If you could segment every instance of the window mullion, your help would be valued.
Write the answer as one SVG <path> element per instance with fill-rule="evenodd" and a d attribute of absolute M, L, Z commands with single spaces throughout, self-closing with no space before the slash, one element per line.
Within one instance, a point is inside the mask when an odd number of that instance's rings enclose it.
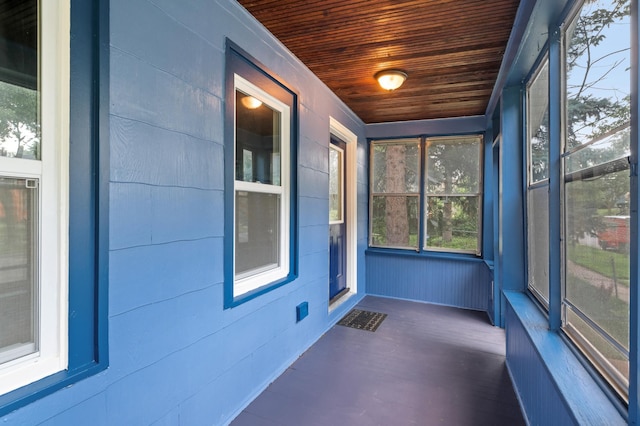
<path fill-rule="evenodd" d="M 282 186 L 278 185 L 265 184 L 250 182 L 239 181 L 235 181 L 235 187 L 236 191 L 244 191 L 257 193 L 276 194 L 283 194 L 284 190 Z"/>
<path fill-rule="evenodd" d="M 561 160 L 564 116 L 566 101 L 563 95 L 563 66 L 562 39 L 560 30 L 556 29 L 551 33 L 549 48 L 549 186 L 548 198 L 549 236 L 562 236 L 562 218 L 564 214 L 562 208 L 563 165 Z M 562 324 L 563 274 L 564 254 L 563 254 L 561 238 L 550 238 L 549 243 L 549 326 L 551 330 L 559 330 Z"/>

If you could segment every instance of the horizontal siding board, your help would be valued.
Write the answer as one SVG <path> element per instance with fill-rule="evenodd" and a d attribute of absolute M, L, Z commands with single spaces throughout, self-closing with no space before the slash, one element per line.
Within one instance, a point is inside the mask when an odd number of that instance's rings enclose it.
<path fill-rule="evenodd" d="M 221 142 L 213 142 L 193 137 L 179 132 L 171 131 L 144 123 L 119 117 L 112 117 L 110 123 L 111 145 L 110 158 L 112 170 L 110 178 L 112 182 L 136 182 L 160 186 L 173 186 L 222 190 L 224 186 L 222 169 L 211 167 L 212 163 L 223 163 L 223 147 Z"/>
<path fill-rule="evenodd" d="M 218 124 L 222 121 L 223 102 L 220 98 L 173 75 L 120 50 L 111 49 L 110 86 L 110 98 L 118 100 L 111 105 L 111 114 L 135 120 L 209 141 L 222 141 L 223 126 Z"/>
<path fill-rule="evenodd" d="M 111 37 L 110 42 L 113 47 L 126 51 L 145 62 L 154 64 L 158 68 L 210 93 L 221 98 L 222 94 L 223 68 L 222 64 L 223 52 L 206 41 L 147 0 L 127 0 L 127 7 L 113 7 L 111 13 Z M 162 28 L 164 31 L 149 31 L 149 27 Z M 140 16 L 145 18 L 145 25 L 140 25 Z M 149 46 L 157 46 L 162 48 L 149 48 Z"/>
<path fill-rule="evenodd" d="M 110 302 L 110 315 L 114 316 L 147 305 L 170 299 L 208 287 L 214 284 L 220 286 L 218 299 L 208 301 L 215 306 L 221 302 L 223 274 L 222 275 L 223 259 L 219 256 L 200 256 L 201 253 L 219 253 L 222 249 L 222 238 L 210 238 L 191 241 L 184 241 L 112 251 L 110 255 L 110 269 L 111 285 L 109 290 Z"/>
<path fill-rule="evenodd" d="M 107 417 L 107 409 L 106 398 L 103 393 L 82 402 L 70 409 L 40 424 L 40 426 L 49 426 L 70 425 L 76 423 L 78 418 L 91 419 L 92 426 L 108 426 Z"/>

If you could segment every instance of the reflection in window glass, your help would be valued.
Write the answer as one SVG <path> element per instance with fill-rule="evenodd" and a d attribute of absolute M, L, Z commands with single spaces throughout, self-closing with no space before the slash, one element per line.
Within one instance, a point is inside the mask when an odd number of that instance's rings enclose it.
<path fill-rule="evenodd" d="M 343 220 L 343 152 L 331 145 L 329 152 L 329 220 L 333 222 Z"/>
<path fill-rule="evenodd" d="M 252 152 L 246 149 L 242 149 L 242 155 L 241 160 L 243 165 L 242 169 L 243 175 L 243 180 L 249 182 L 253 182 L 253 156 Z"/>
<path fill-rule="evenodd" d="M 4 13 L 0 15 L 0 43 L 1 48 L 0 75 L 0 157 L 12 157 L 30 159 L 40 159 L 40 122 L 38 80 L 38 36 L 37 19 L 26 15 L 23 20 L 15 18 L 25 11 L 31 11 L 36 12 L 37 1 L 16 2 L 3 5 Z"/>
<path fill-rule="evenodd" d="M 38 29 L 36 16 L 39 3 L 35 1 L 4 3 L 0 21 L 0 274 L 0 364 L 37 352 L 40 345 L 39 332 L 40 274 L 39 251 L 40 242 L 39 229 L 39 190 L 40 178 L 26 179 L 12 167 L 12 158 L 40 160 L 40 96 L 38 90 Z M 32 175 L 38 168 L 27 171 Z"/>
<path fill-rule="evenodd" d="M 565 158 L 565 173 L 572 173 L 604 164 L 620 159 L 626 159 L 630 154 L 630 127 L 627 123 L 627 125 L 609 132 L 603 136 L 597 138 L 587 145 L 582 146 L 581 149 L 574 152 Z"/>
<path fill-rule="evenodd" d="M 1 81 L 0 82 L 0 156 L 40 160 L 40 128 L 38 102 L 38 91 Z"/>
<path fill-rule="evenodd" d="M 281 135 L 280 127 L 281 113 L 262 103 L 256 106 L 248 102 L 243 102 L 244 99 L 256 99 L 236 90 L 237 105 L 241 106 L 236 111 L 236 180 L 248 182 L 257 182 L 265 184 L 280 185 L 280 157 Z"/>
<path fill-rule="evenodd" d="M 37 320 L 38 244 L 38 184 L 37 180 L 0 177 L 0 364 L 37 351 Z"/>

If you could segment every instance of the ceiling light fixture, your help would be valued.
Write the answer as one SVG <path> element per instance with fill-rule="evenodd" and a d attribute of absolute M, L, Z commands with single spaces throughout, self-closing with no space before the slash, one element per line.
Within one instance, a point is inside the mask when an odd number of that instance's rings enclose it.
<path fill-rule="evenodd" d="M 246 96 L 241 99 L 242 104 L 247 108 L 250 109 L 255 109 L 259 108 L 262 104 L 263 103 L 259 100 L 251 96 Z"/>
<path fill-rule="evenodd" d="M 378 82 L 383 89 L 390 91 L 396 90 L 404 83 L 408 76 L 405 72 L 398 70 L 384 70 L 375 74 L 374 77 Z"/>

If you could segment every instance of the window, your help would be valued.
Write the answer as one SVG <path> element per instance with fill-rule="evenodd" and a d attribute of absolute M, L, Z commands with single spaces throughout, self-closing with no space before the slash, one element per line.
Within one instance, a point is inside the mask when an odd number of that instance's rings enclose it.
<path fill-rule="evenodd" d="M 370 246 L 381 247 L 480 254 L 481 202 L 482 177 L 481 172 L 482 136 L 465 136 L 439 137 L 421 139 L 407 139 L 371 141 L 370 212 Z M 425 165 L 423 174 L 421 163 Z"/>
<path fill-rule="evenodd" d="M 344 173 L 344 150 L 332 142 L 329 148 L 329 224 L 335 224 L 344 223 L 345 219 L 344 209 L 345 210 L 343 189 L 345 180 Z"/>
<path fill-rule="evenodd" d="M 0 395 L 67 368 L 66 348 L 67 278 L 66 262 L 68 225 L 66 192 L 68 160 L 63 154 L 68 148 L 68 112 L 59 110 L 57 100 L 69 99 L 65 86 L 51 77 L 58 73 L 69 76 L 64 64 L 68 59 L 68 45 L 68 40 L 56 41 L 56 35 L 64 32 L 63 22 L 68 22 L 51 3 L 33 0 L 13 9 L 2 26 L 7 55 L 0 70 L 0 333 Z M 38 8 L 44 21 L 38 25 Z M 12 13 L 25 15 L 17 20 Z"/>
<path fill-rule="evenodd" d="M 424 183 L 426 199 L 425 219 L 426 233 L 424 241 L 424 249 L 431 250 L 472 253 L 480 255 L 480 236 L 482 203 L 481 199 L 482 177 L 481 172 L 482 140 L 480 136 L 427 138 L 426 142 L 425 155 L 425 174 Z"/>
<path fill-rule="evenodd" d="M 228 241 L 227 252 L 230 267 L 227 272 L 227 306 L 232 306 L 294 278 L 294 253 L 295 225 L 293 175 L 295 131 L 295 94 L 274 79 L 230 44 L 227 56 L 227 77 L 228 81 L 227 123 L 232 123 L 227 134 L 227 192 L 233 195 L 233 199 L 226 198 L 234 213 L 227 216 L 227 228 L 234 237 L 232 241 Z"/>
<path fill-rule="evenodd" d="M 108 65 L 107 19 L 108 7 L 107 1 L 86 2 L 75 0 L 54 2 L 31 0 L 5 4 L 5 14 L 0 19 L 1 56 L 0 73 L 0 416 L 106 368 L 108 361 L 106 326 L 106 306 L 108 211 Z"/>
<path fill-rule="evenodd" d="M 562 158 L 564 175 L 564 281 L 563 320 L 564 330 L 622 396 L 626 398 L 629 374 L 629 298 L 630 184 L 629 171 L 630 135 L 630 54 L 630 1 L 599 0 L 585 3 L 567 25 L 565 33 L 565 138 Z"/>
<path fill-rule="evenodd" d="M 419 242 L 419 225 L 418 221 L 420 205 L 420 139 L 395 140 L 372 142 L 371 147 L 371 192 L 370 245 L 374 246 L 417 249 Z"/>
<path fill-rule="evenodd" d="M 530 290 L 542 303 L 548 306 L 549 292 L 549 217 L 548 212 L 549 198 L 548 194 L 549 188 L 549 74 L 548 58 L 544 59 L 530 80 L 526 88 L 527 134 L 528 173 L 527 204 L 528 284 Z"/>

